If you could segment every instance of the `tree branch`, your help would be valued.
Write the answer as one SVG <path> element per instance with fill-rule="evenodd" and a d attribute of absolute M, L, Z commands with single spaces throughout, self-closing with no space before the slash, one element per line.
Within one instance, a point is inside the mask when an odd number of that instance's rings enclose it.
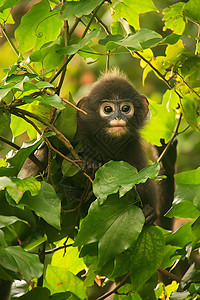
<path fill-rule="evenodd" d="M 28 111 L 17 108 L 11 106 L 11 107 L 8 108 L 11 114 L 14 114 L 18 116 L 22 116 L 23 119 L 26 115 L 29 117 L 35 119 L 43 124 L 54 132 L 59 140 L 66 146 L 74 157 L 75 159 L 80 160 L 79 156 L 78 155 L 71 144 L 69 140 L 59 131 L 51 124 L 47 121 L 36 115 Z M 39 129 L 39 131 L 34 127 L 37 126 L 33 123 L 32 122 L 33 127 L 38 131 L 41 136 L 42 134 L 42 133 Z"/>

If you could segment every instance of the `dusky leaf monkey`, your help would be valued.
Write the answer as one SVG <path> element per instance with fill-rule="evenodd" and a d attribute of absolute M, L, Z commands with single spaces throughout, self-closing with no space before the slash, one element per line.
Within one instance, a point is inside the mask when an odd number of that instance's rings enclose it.
<path fill-rule="evenodd" d="M 132 165 L 139 171 L 148 165 L 148 161 L 143 146 L 139 130 L 144 124 L 149 111 L 148 105 L 148 101 L 144 95 L 139 94 L 124 74 L 119 72 L 119 70 L 115 69 L 105 74 L 96 82 L 87 96 L 80 99 L 78 103 L 78 107 L 86 111 L 87 116 L 78 111 L 77 120 L 77 137 L 82 142 L 83 150 L 81 154 L 83 161 L 83 169 L 93 177 L 97 169 L 102 165 L 110 160 L 124 161 Z M 152 224 L 156 218 L 156 204 L 158 196 L 155 185 L 150 179 L 144 184 L 137 185 L 137 190 L 141 198 L 143 205 L 143 211 L 145 215 L 147 224 Z"/>

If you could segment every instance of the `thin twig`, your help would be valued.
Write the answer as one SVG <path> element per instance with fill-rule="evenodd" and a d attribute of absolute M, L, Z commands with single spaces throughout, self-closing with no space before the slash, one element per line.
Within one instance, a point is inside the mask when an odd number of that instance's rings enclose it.
<path fill-rule="evenodd" d="M 55 252 L 66 248 L 69 247 L 73 246 L 73 244 L 69 244 L 67 245 L 61 246 L 48 250 L 45 251 L 45 256 L 47 254 L 51 254 L 55 253 Z"/>
<path fill-rule="evenodd" d="M 81 167 L 73 160 L 69 158 L 62 153 L 60 151 L 53 147 L 49 140 L 46 138 L 44 138 L 45 141 L 48 145 L 50 149 L 51 149 L 60 156 L 74 165 L 91 181 L 89 182 L 93 182 L 93 181 L 89 175 L 83 171 Z"/>
<path fill-rule="evenodd" d="M 180 283 L 182 279 L 181 278 L 177 276 L 172 273 L 171 273 L 164 269 L 160 267 L 159 266 L 158 271 L 168 277 L 173 280 L 175 280 L 175 281 Z"/>
<path fill-rule="evenodd" d="M 87 112 L 86 112 L 75 105 L 73 104 L 69 101 L 63 98 L 61 98 L 63 102 L 67 103 L 68 104 L 74 108 L 78 111 L 79 111 L 84 114 L 87 115 Z"/>
<path fill-rule="evenodd" d="M 129 277 L 130 276 L 130 272 L 128 272 L 128 274 L 116 285 L 113 289 L 101 296 L 96 299 L 98 300 L 102 300 L 106 298 L 116 292 L 120 287 L 124 285 L 126 281 Z"/>
<path fill-rule="evenodd" d="M 175 138 L 178 134 L 178 130 L 181 122 L 182 117 L 182 113 L 181 112 L 177 123 L 173 134 L 170 140 L 167 144 L 166 146 L 157 160 L 157 162 L 160 162 L 167 151 Z"/>

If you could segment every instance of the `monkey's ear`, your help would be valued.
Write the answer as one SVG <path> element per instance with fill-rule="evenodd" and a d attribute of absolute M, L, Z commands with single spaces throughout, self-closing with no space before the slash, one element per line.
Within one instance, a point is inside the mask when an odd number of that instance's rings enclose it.
<path fill-rule="evenodd" d="M 142 94 L 142 99 L 144 110 L 144 117 L 145 119 L 148 114 L 149 112 L 149 102 L 145 96 L 143 95 Z"/>
<path fill-rule="evenodd" d="M 88 103 L 88 99 L 89 101 L 88 97 L 84 97 L 82 98 L 77 102 L 76 106 L 81 109 L 87 111 Z"/>

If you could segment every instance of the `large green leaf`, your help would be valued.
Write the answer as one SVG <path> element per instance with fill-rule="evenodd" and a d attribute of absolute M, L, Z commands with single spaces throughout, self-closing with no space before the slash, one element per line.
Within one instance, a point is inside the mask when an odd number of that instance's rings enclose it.
<path fill-rule="evenodd" d="M 144 13 L 151 11 L 157 10 L 152 0 L 142 0 L 144 1 L 136 0 L 125 0 L 121 3 L 118 3 L 115 7 L 114 9 L 115 13 L 113 17 L 115 21 L 118 21 L 118 18 L 122 18 L 126 19 L 129 24 L 130 25 L 131 25 L 137 30 L 140 28 L 139 23 L 139 14 Z"/>
<path fill-rule="evenodd" d="M 142 229 L 144 222 L 144 216 L 142 212 L 139 208 L 135 206 L 130 204 L 128 197 L 119 198 L 117 194 L 108 197 L 108 199 L 101 205 L 98 204 L 98 201 L 93 202 L 89 210 L 89 214 L 83 221 L 79 232 L 75 241 L 75 246 L 85 245 L 96 242 L 98 241 L 99 261 L 101 265 L 105 264 L 109 259 L 114 258 L 118 254 L 131 247 L 131 246 L 137 238 Z"/>
<path fill-rule="evenodd" d="M 79 18 L 84 15 L 87 15 L 91 13 L 102 1 L 103 0 L 94 0 L 90 1 L 86 0 L 82 0 L 78 1 L 66 1 L 62 7 L 60 17 L 63 19 L 67 19 L 74 15 Z"/>
<path fill-rule="evenodd" d="M 157 270 L 161 263 L 164 255 L 164 245 L 165 247 L 164 238 L 162 232 L 157 228 L 153 226 L 148 227 L 144 227 L 136 243 L 132 249 L 131 258 L 131 264 L 130 262 L 131 268 L 130 275 L 134 290 L 138 290 Z"/>
<path fill-rule="evenodd" d="M 52 294 L 54 293 L 69 292 L 78 298 L 82 300 L 87 299 L 86 289 L 82 280 L 69 271 L 67 271 L 64 267 L 62 268 L 50 265 L 48 265 L 45 278 L 44 285 L 46 287 L 50 290 Z"/>
<path fill-rule="evenodd" d="M 28 281 L 32 280 L 34 278 L 39 278 L 42 274 L 43 270 L 43 266 L 40 262 L 38 256 L 34 254 L 31 254 L 25 251 L 20 247 L 16 246 L 13 246 L 5 248 L 0 247 L 0 265 L 1 265 L 6 269 L 13 271 L 17 274 L 17 278 L 22 278 Z"/>
<path fill-rule="evenodd" d="M 96 172 L 95 179 L 93 183 L 93 191 L 97 198 L 102 202 L 106 199 L 108 195 L 116 193 L 119 191 L 119 196 L 121 197 L 130 190 L 137 184 L 141 183 L 145 183 L 148 178 L 154 179 L 158 175 L 159 169 L 159 164 L 150 165 L 142 170 L 138 174 L 137 169 L 125 162 L 121 161 L 110 161 L 103 166 Z"/>
<path fill-rule="evenodd" d="M 22 17 L 20 26 L 16 29 L 15 34 L 17 40 L 19 44 L 19 50 L 23 52 L 29 51 L 35 47 L 35 50 L 40 48 L 44 44 L 55 40 L 60 32 L 60 30 L 63 25 L 63 21 L 59 17 L 58 11 L 54 10 L 52 12 L 50 8 L 50 4 L 47 0 L 43 0 L 38 3 L 32 6 L 29 12 Z"/>
<path fill-rule="evenodd" d="M 29 193 L 25 194 L 21 201 L 19 203 L 19 207 L 22 207 L 27 206 L 37 214 L 38 216 L 43 218 L 46 222 L 60 230 L 60 221 L 61 203 L 53 187 L 49 184 L 45 182 L 41 182 L 41 188 L 39 192 L 36 196 L 31 196 Z"/>

